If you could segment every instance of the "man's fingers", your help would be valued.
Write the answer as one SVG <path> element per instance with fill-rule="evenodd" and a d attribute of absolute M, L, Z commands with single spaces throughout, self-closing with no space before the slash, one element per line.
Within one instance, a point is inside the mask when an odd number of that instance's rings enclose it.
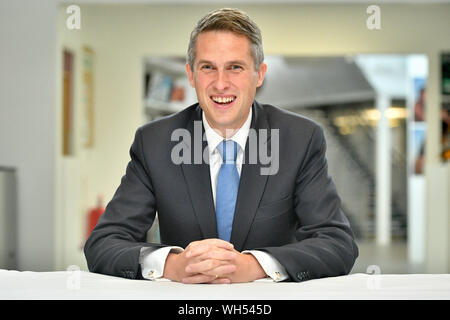
<path fill-rule="evenodd" d="M 228 278 L 224 277 L 219 277 L 215 275 L 212 276 L 200 274 L 195 275 L 183 278 L 182 281 L 183 283 L 188 284 L 208 283 L 209 284 L 230 284 L 231 282 L 232 281 Z"/>
<path fill-rule="evenodd" d="M 209 251 L 216 247 L 228 250 L 233 250 L 234 248 L 233 244 L 230 243 L 226 241 L 219 239 L 204 239 L 206 240 L 196 241 L 191 243 L 186 249 L 186 254 L 187 258 L 197 256 L 204 253 Z"/>
<path fill-rule="evenodd" d="M 197 247 L 197 246 L 205 244 L 210 244 L 215 246 L 220 247 L 231 249 L 234 247 L 233 244 L 224 240 L 216 238 L 210 238 L 208 239 L 200 240 L 191 242 L 186 249 Z"/>
<path fill-rule="evenodd" d="M 223 278 L 219 277 L 215 279 L 212 281 L 207 283 L 216 284 L 230 284 L 231 282 L 232 281 L 228 278 Z"/>
<path fill-rule="evenodd" d="M 234 260 L 237 256 L 237 255 L 234 251 L 222 249 L 214 249 L 212 250 L 204 253 L 196 257 L 196 260 L 200 261 L 210 259 L 212 259 L 224 261 L 230 261 Z"/>
<path fill-rule="evenodd" d="M 216 280 L 216 277 L 214 276 L 205 275 L 201 274 L 196 274 L 191 276 L 183 278 L 182 281 L 183 283 L 187 284 L 204 283 L 208 283 Z"/>
<path fill-rule="evenodd" d="M 207 275 L 222 275 L 231 273 L 236 270 L 236 265 L 228 263 L 218 260 L 211 259 L 209 260 L 204 260 L 194 264 L 190 264 L 184 269 L 188 273 L 201 273 Z"/>
<path fill-rule="evenodd" d="M 208 271 L 203 274 L 211 275 L 224 276 L 225 276 L 230 274 L 236 271 L 236 266 L 231 264 L 226 264 L 228 265 L 222 265 Z"/>
<path fill-rule="evenodd" d="M 191 243 L 186 249 L 186 257 L 189 258 L 204 254 L 205 253 L 214 249 L 215 248 L 221 248 L 227 250 L 233 250 L 234 248 L 233 244 L 230 243 L 226 241 L 219 239 L 204 239 L 206 240 L 196 241 Z"/>

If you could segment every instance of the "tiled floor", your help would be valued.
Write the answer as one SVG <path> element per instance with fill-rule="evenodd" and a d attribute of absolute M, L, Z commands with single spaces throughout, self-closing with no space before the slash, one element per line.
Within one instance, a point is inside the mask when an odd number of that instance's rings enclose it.
<path fill-rule="evenodd" d="M 420 265 L 415 265 L 408 262 L 407 245 L 406 241 L 394 241 L 390 246 L 378 246 L 372 241 L 365 241 L 363 242 L 357 242 L 359 250 L 359 256 L 355 263 L 351 273 L 371 273 L 379 271 L 382 274 L 401 274 L 424 273 L 424 266 Z"/>

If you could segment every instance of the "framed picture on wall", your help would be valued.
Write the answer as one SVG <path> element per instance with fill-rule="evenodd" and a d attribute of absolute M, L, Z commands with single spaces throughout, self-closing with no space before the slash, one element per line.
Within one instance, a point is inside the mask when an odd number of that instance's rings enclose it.
<path fill-rule="evenodd" d="M 62 150 L 63 156 L 69 156 L 73 154 L 74 145 L 73 138 L 74 140 L 73 127 L 73 99 L 74 85 L 73 83 L 74 79 L 73 75 L 74 71 L 74 54 L 66 48 L 63 52 L 63 81 L 62 106 L 63 110 L 62 111 Z"/>
<path fill-rule="evenodd" d="M 85 148 L 89 148 L 93 147 L 95 139 L 94 138 L 94 119 L 95 121 L 94 112 L 94 52 L 91 48 L 84 46 L 82 52 L 82 103 L 83 109 L 81 125 L 81 140 L 82 144 Z"/>
<path fill-rule="evenodd" d="M 443 161 L 450 161 L 450 52 L 446 52 L 441 54 L 441 83 L 442 103 L 441 110 L 442 132 L 441 140 L 442 146 L 441 157 Z"/>

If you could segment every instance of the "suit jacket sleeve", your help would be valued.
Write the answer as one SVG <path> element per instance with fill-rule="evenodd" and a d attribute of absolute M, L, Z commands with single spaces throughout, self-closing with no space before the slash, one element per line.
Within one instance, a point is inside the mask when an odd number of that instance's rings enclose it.
<path fill-rule="evenodd" d="M 151 226 L 155 217 L 156 210 L 154 193 L 152 183 L 146 167 L 142 150 L 142 140 L 140 128 L 138 129 L 133 143 L 130 149 L 131 159 L 127 166 L 126 172 L 121 181 L 120 185 L 106 208 L 97 225 L 90 235 L 85 245 L 84 250 L 89 270 L 93 272 L 129 278 L 142 278 L 140 267 L 138 262 L 141 248 L 150 246 L 154 251 L 163 245 L 146 243 L 146 233 Z"/>
<path fill-rule="evenodd" d="M 292 281 L 302 281 L 315 278 L 344 275 L 349 273 L 358 254 L 358 250 L 348 221 L 341 209 L 341 202 L 334 184 L 328 174 L 327 162 L 325 157 L 326 147 L 323 131 L 320 126 L 315 126 L 304 158 L 299 168 L 295 182 L 295 191 L 294 210 L 298 220 L 298 224 L 295 234 L 295 242 L 283 246 L 263 248 L 259 249 L 272 255 L 285 267 Z"/>

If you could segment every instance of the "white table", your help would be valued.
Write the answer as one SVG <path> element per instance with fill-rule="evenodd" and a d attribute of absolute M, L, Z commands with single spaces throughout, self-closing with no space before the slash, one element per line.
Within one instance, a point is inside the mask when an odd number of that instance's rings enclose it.
<path fill-rule="evenodd" d="M 355 299 L 359 300 L 374 299 L 418 299 L 422 300 L 435 299 L 450 300 L 450 274 L 424 274 L 396 275 L 388 274 L 370 275 L 358 273 L 345 276 L 319 279 L 298 283 L 278 283 L 259 281 L 243 284 L 219 285 L 210 285 L 206 284 L 188 285 L 167 281 L 131 280 L 80 271 L 43 272 L 17 271 L 0 270 L 0 299 L 56 299 L 60 300 L 93 299 L 121 299 L 178 300 L 279 300 L 322 299 Z"/>

